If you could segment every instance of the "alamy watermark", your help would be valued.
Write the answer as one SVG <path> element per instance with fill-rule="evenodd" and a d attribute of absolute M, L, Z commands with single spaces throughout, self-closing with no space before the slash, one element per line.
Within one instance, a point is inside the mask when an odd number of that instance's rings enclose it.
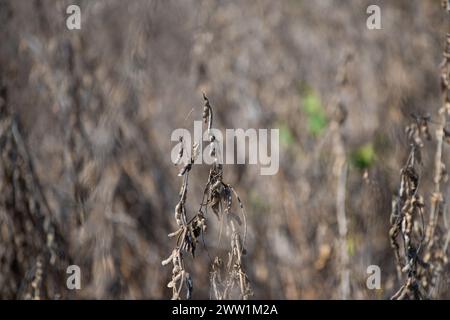
<path fill-rule="evenodd" d="M 382 29 L 381 22 L 381 10 L 379 6 L 377 5 L 371 5 L 367 7 L 366 12 L 369 16 L 366 21 L 366 25 L 369 30 L 378 30 Z"/>
<path fill-rule="evenodd" d="M 379 266 L 377 265 L 369 265 L 366 271 L 369 276 L 368 277 L 366 281 L 366 286 L 369 290 L 380 289 L 381 289 L 381 270 Z"/>
<path fill-rule="evenodd" d="M 182 156 L 181 161 L 187 163 L 191 157 L 191 147 L 194 143 L 198 146 L 197 155 L 193 164 L 200 164 L 204 163 L 210 165 L 216 161 L 220 164 L 245 164 L 248 159 L 248 164 L 254 165 L 258 164 L 261 166 L 260 171 L 261 175 L 274 175 L 278 172 L 279 166 L 279 129 L 255 129 L 251 128 L 246 130 L 242 129 L 226 129 L 224 138 L 221 131 L 213 128 L 203 132 L 203 128 L 202 121 L 194 121 L 194 135 L 192 139 L 190 130 L 182 128 L 174 130 L 171 135 L 171 141 L 179 142 L 173 148 L 171 154 L 171 161 L 175 163 L 179 162 L 179 150 L 184 147 L 185 151 Z M 210 142 L 203 151 L 202 142 Z M 215 149 L 214 155 L 211 154 L 211 148 Z M 215 138 L 211 142 L 211 136 Z M 269 144 L 270 146 L 270 155 L 269 152 Z"/>
<path fill-rule="evenodd" d="M 66 282 L 66 285 L 69 290 L 80 290 L 81 288 L 81 270 L 79 266 L 77 265 L 71 265 L 67 267 L 66 272 L 69 275 Z"/>
<path fill-rule="evenodd" d="M 66 26 L 68 30 L 80 30 L 81 28 L 81 10 L 79 6 L 77 5 L 69 5 L 66 10 L 66 14 L 70 15 L 66 18 Z"/>

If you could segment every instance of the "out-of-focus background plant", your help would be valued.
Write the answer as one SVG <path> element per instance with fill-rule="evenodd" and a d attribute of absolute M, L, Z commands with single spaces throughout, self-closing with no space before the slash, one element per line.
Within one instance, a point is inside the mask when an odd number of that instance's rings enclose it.
<path fill-rule="evenodd" d="M 245 265 L 255 299 L 315 299 L 342 298 L 342 269 L 349 269 L 348 299 L 389 298 L 404 282 L 397 277 L 395 258 L 389 240 L 391 202 L 400 182 L 400 172 L 410 152 L 404 128 L 412 121 L 411 114 L 430 114 L 432 139 L 422 150 L 421 192 L 428 208 L 433 182 L 434 126 L 441 103 L 439 72 L 448 18 L 438 1 L 293 0 L 223 1 L 218 0 L 154 1 L 78 0 L 82 15 L 82 30 L 66 30 L 66 7 L 74 2 L 45 0 L 22 1 L 0 0 L 0 298 L 169 298 L 171 293 L 166 285 L 172 274 L 160 264 L 174 244 L 166 235 L 174 230 L 173 209 L 179 199 L 178 169 L 172 165 L 170 133 L 176 128 L 192 129 L 192 119 L 197 120 L 203 108 L 202 92 L 206 92 L 214 107 L 214 120 L 216 128 L 280 128 L 280 170 L 275 176 L 261 176 L 257 165 L 225 165 L 225 179 L 235 187 L 246 207 L 248 224 Z M 334 97 L 345 103 L 345 117 L 338 129 L 348 165 L 344 203 L 348 231 L 344 238 L 348 262 L 343 267 L 336 203 L 336 180 L 333 174 L 336 112 Z M 208 248 L 199 243 L 194 261 L 186 256 L 195 285 L 193 299 L 210 297 Z M 72 263 L 81 266 L 83 290 L 71 291 L 65 287 L 66 267 Z M 201 199 L 209 168 L 200 166 L 189 182 L 192 199 Z M 382 30 L 366 29 L 366 9 L 371 3 L 381 6 Z M 367 266 L 378 265 L 381 269 L 381 290 L 366 289 Z M 219 224 L 212 224 L 204 236 L 207 247 L 216 245 Z M 347 55 L 351 56 L 343 89 L 335 79 Z M 436 297 L 450 298 L 445 279 Z M 196 212 L 200 203 L 187 203 L 189 211 Z M 444 159 L 449 159 L 444 145 Z"/>

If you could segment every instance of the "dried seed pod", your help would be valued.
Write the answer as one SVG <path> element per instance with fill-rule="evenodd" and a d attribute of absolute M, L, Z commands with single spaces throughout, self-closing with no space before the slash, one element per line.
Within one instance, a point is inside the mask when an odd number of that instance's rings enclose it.
<path fill-rule="evenodd" d="M 444 135 L 444 141 L 448 144 L 450 144 L 450 131 L 448 130 L 446 130 L 448 129 L 444 127 L 443 129 Z"/>
<path fill-rule="evenodd" d="M 215 157 L 216 155 L 216 149 L 214 143 L 211 144 L 210 152 L 211 153 L 209 153 L 211 157 Z"/>
<path fill-rule="evenodd" d="M 184 153 L 183 138 L 181 135 L 179 139 L 180 146 L 180 150 L 179 150 L 177 158 L 174 164 L 175 164 L 175 166 L 179 164 L 182 158 Z"/>
<path fill-rule="evenodd" d="M 192 166 L 192 165 L 193 164 L 189 163 L 185 165 L 180 171 L 178 175 L 178 176 L 182 176 L 186 174 L 187 172 L 191 170 Z"/>
<path fill-rule="evenodd" d="M 180 229 L 179 229 L 176 231 L 168 234 L 168 237 L 171 238 L 179 235 L 183 230 L 181 227 Z"/>
<path fill-rule="evenodd" d="M 180 202 L 176 205 L 175 212 L 175 219 L 177 223 L 177 225 L 181 226 L 182 224 L 182 218 L 183 208 L 183 204 L 184 203 Z"/>
<path fill-rule="evenodd" d="M 191 161 L 193 164 L 198 157 L 200 153 L 200 147 L 199 143 L 195 142 L 197 143 L 194 143 L 192 150 L 192 157 Z"/>
<path fill-rule="evenodd" d="M 186 295 L 186 299 L 189 300 L 192 298 L 193 286 L 193 282 L 191 277 L 189 273 L 186 273 L 185 279 L 186 283 L 187 291 Z"/>
<path fill-rule="evenodd" d="M 411 114 L 411 116 L 415 119 L 417 128 L 419 129 L 419 133 L 425 137 L 427 141 L 428 140 L 431 140 L 431 136 L 429 132 L 429 121 L 431 120 L 431 116 L 429 114 L 425 115 L 421 115 Z"/>
<path fill-rule="evenodd" d="M 209 101 L 205 94 L 203 92 L 203 97 L 205 102 L 202 115 L 203 120 L 205 124 L 209 122 L 208 121 L 210 117 L 210 112 L 211 108 L 209 102 Z"/>
<path fill-rule="evenodd" d="M 172 261 L 173 261 L 173 259 L 176 254 L 176 250 L 173 250 L 170 256 L 166 259 L 162 261 L 162 265 L 164 266 L 168 264 Z"/>

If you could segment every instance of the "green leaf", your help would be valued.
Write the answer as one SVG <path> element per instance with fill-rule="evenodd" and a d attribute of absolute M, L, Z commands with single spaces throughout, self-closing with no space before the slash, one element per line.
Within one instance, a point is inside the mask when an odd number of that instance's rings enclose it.
<path fill-rule="evenodd" d="M 351 236 L 348 236 L 347 241 L 346 240 L 348 255 L 351 257 L 355 255 L 356 251 L 356 239 Z"/>
<path fill-rule="evenodd" d="M 287 147 L 288 146 L 292 145 L 294 142 L 294 138 L 293 134 L 291 130 L 287 125 L 283 123 L 278 125 L 279 130 L 280 134 L 280 140 L 282 145 Z"/>
<path fill-rule="evenodd" d="M 327 120 L 325 112 L 319 97 L 315 91 L 310 89 L 311 90 L 307 90 L 302 99 L 302 106 L 307 118 L 308 132 L 313 135 L 317 136 L 321 134 L 324 130 L 327 125 Z"/>
<path fill-rule="evenodd" d="M 376 154 L 373 146 L 371 142 L 359 148 L 351 154 L 351 161 L 354 166 L 361 169 L 365 169 L 371 167 L 374 163 L 376 159 Z"/>

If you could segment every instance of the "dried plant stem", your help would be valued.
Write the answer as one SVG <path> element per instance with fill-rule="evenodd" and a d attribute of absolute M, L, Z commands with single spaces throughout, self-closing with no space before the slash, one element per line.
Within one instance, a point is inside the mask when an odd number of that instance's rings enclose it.
<path fill-rule="evenodd" d="M 443 178 L 443 174 L 442 173 L 445 168 L 442 155 L 443 151 L 444 133 L 450 112 L 450 103 L 448 95 L 449 85 L 449 70 L 450 48 L 450 34 L 447 34 L 446 45 L 446 49 L 444 55 L 444 61 L 442 65 L 441 78 L 441 92 L 442 106 L 439 110 L 439 124 L 436 130 L 436 148 L 434 168 L 435 168 L 434 183 L 434 191 L 432 195 L 431 201 L 430 220 L 427 229 L 426 237 L 427 247 L 431 247 L 433 244 L 433 237 L 437 223 L 439 206 L 444 200 L 441 190 L 441 182 Z"/>
<path fill-rule="evenodd" d="M 339 237 L 339 263 L 341 283 L 340 285 L 341 291 L 340 298 L 344 300 L 348 299 L 350 295 L 350 280 L 349 259 L 347 241 L 347 232 L 348 234 L 346 211 L 346 191 L 348 167 L 339 124 L 336 122 L 331 123 L 333 134 L 334 139 L 333 146 L 335 157 L 333 171 L 336 181 L 336 213 Z"/>
<path fill-rule="evenodd" d="M 348 164 L 342 159 L 336 163 L 336 171 L 339 172 L 337 182 L 338 180 L 337 189 L 336 200 L 338 229 L 339 231 L 339 248 L 341 264 L 343 268 L 341 271 L 341 299 L 348 299 L 350 295 L 350 280 L 349 259 L 347 241 L 347 222 L 345 206 L 346 194 L 346 187 Z"/>
<path fill-rule="evenodd" d="M 245 273 L 241 270 L 242 258 L 242 252 L 243 250 L 241 244 L 241 240 L 239 232 L 238 232 L 236 227 L 234 221 L 230 221 L 231 230 L 232 232 L 232 236 L 233 240 L 232 241 L 236 250 L 235 254 L 237 258 L 235 263 L 237 267 L 239 270 L 238 271 L 241 294 L 243 300 L 247 300 L 249 296 L 249 294 L 246 289 L 246 277 Z"/>
<path fill-rule="evenodd" d="M 435 169 L 434 180 L 434 190 L 431 199 L 430 217 L 426 231 L 426 248 L 424 262 L 430 262 L 432 266 L 427 284 L 429 283 L 429 295 L 433 298 L 440 281 L 440 276 L 447 261 L 446 255 L 448 235 L 444 241 L 444 229 L 436 235 L 436 228 L 447 229 L 447 235 L 449 230 L 445 222 L 445 214 L 444 210 L 445 204 L 445 198 L 441 190 L 441 185 L 442 181 L 447 179 L 443 156 L 444 139 L 448 139 L 448 133 L 446 126 L 449 120 L 450 110 L 450 100 L 448 95 L 450 86 L 449 80 L 450 66 L 450 34 L 447 34 L 443 61 L 441 65 L 441 98 L 442 104 L 439 110 L 439 122 L 436 131 L 436 147 L 434 169 Z M 443 226 L 439 222 L 440 218 L 444 220 Z"/>
<path fill-rule="evenodd" d="M 350 264 L 347 241 L 348 230 L 346 212 L 346 194 L 348 167 L 344 143 L 341 130 L 346 118 L 346 110 L 342 98 L 342 94 L 348 81 L 347 76 L 347 72 L 348 64 L 351 60 L 351 55 L 347 55 L 343 63 L 340 67 L 337 80 L 339 89 L 338 93 L 334 99 L 333 107 L 334 117 L 330 125 L 330 130 L 333 141 L 333 151 L 335 159 L 333 167 L 333 171 L 336 182 L 336 215 L 338 227 L 339 239 L 339 244 L 338 248 L 339 254 L 340 290 L 340 298 L 344 300 L 349 299 L 350 295 Z"/>

